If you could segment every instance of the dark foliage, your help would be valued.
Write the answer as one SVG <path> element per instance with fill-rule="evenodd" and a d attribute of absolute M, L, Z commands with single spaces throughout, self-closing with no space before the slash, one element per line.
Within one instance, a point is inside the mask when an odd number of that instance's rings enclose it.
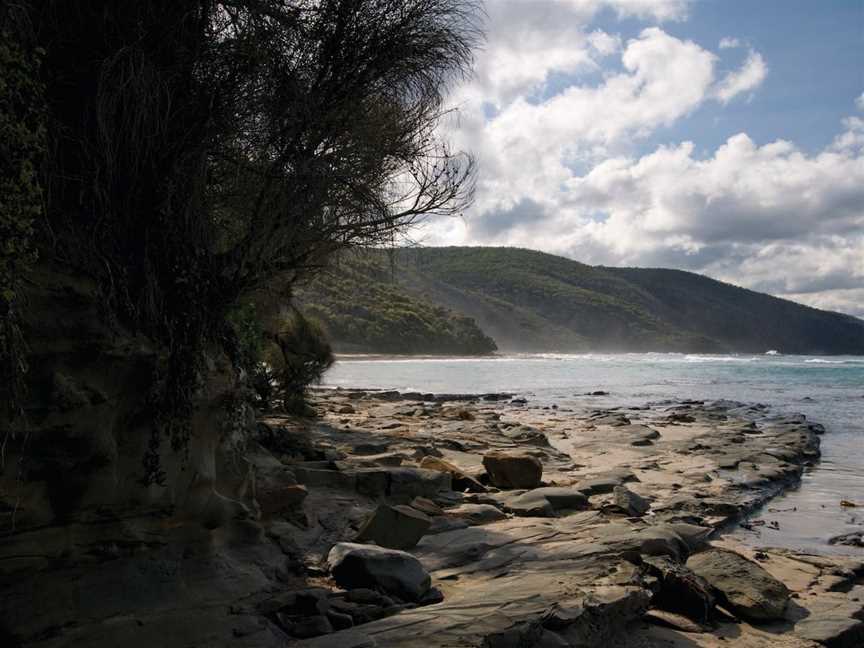
<path fill-rule="evenodd" d="M 0 25 L 13 32 L 27 59 L 44 50 L 44 61 L 32 86 L 45 88 L 47 154 L 41 178 L 48 200 L 33 237 L 44 258 L 100 280 L 107 314 L 164 345 L 169 357 L 150 400 L 173 439 L 183 439 L 194 393 L 206 378 L 206 354 L 239 348 L 228 316 L 247 295 L 275 283 L 286 286 L 345 246 L 388 243 L 413 220 L 426 215 L 457 213 L 471 197 L 473 165 L 469 156 L 451 153 L 434 135 L 446 82 L 467 71 L 477 31 L 475 4 L 453 0 L 157 0 L 146 2 L 25 0 L 0 7 Z M 29 221 L 23 215 L 18 222 L 29 239 Z"/>
<path fill-rule="evenodd" d="M 0 404 L 6 404 L 9 415 L 16 415 L 21 407 L 23 384 L 22 377 L 26 370 L 26 347 L 19 328 L 19 312 L 22 305 L 21 283 L 36 260 L 36 251 L 32 240 L 35 226 L 42 213 L 42 194 L 38 174 L 45 151 L 45 128 L 44 89 L 39 79 L 41 52 L 20 39 L 14 24 L 2 20 L 0 24 Z"/>
<path fill-rule="evenodd" d="M 264 373 L 272 390 L 271 399 L 289 413 L 306 414 L 310 411 L 305 399 L 306 390 L 309 385 L 319 382 L 325 372 L 332 364 L 334 360 L 330 344 L 320 325 L 294 310 L 279 331 L 270 337 L 278 351 L 269 353 L 267 367 Z"/>
<path fill-rule="evenodd" d="M 399 269 L 391 267 L 386 257 L 368 253 L 359 253 L 346 258 L 327 272 L 319 274 L 310 282 L 297 287 L 296 299 L 305 312 L 321 320 L 338 351 L 372 353 L 410 353 L 471 355 L 493 353 L 496 349 L 495 341 L 483 333 L 472 318 L 430 301 L 422 294 L 410 293 L 398 283 Z"/>

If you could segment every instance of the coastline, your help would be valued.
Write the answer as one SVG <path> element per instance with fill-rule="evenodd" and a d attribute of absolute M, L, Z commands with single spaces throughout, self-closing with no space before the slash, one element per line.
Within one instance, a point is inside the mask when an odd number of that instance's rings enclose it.
<path fill-rule="evenodd" d="M 363 510 L 352 522 L 334 502 L 334 492 L 361 491 L 370 474 L 403 468 L 423 472 L 439 458 L 469 479 L 484 481 L 483 457 L 490 452 L 526 452 L 542 463 L 542 480 L 537 489 L 495 489 L 471 493 L 446 490 L 430 496 L 441 510 L 412 552 L 428 571 L 444 601 L 415 608 L 341 632 L 350 645 L 410 646 L 603 645 L 612 640 L 635 645 L 713 645 L 735 631 L 737 646 L 762 646 L 767 631 L 778 646 L 815 646 L 821 631 L 824 645 L 839 645 L 864 631 L 864 563 L 851 557 L 802 555 L 788 550 L 754 549 L 723 537 L 723 533 L 799 480 L 804 469 L 818 460 L 821 426 L 801 415 L 767 416 L 765 406 L 730 402 L 677 401 L 624 408 L 607 405 L 583 412 L 532 405 L 510 394 L 425 394 L 378 390 L 324 389 L 314 392 L 321 419 L 309 432 L 335 459 L 335 468 L 295 466 L 298 481 L 310 490 L 306 505 L 325 531 L 303 548 L 309 557 L 323 559 L 331 544 L 351 538 L 379 499 L 400 501 L 397 493 L 350 497 L 350 507 Z M 664 589 L 642 560 L 651 555 L 684 566 L 689 554 L 713 547 L 735 551 L 788 585 L 795 604 L 767 624 L 711 619 L 682 630 L 685 621 L 659 626 L 652 602 Z M 538 507 L 535 495 L 552 489 L 559 498 L 567 491 L 584 495 L 584 505 L 559 510 L 552 497 Z M 578 609 L 580 622 L 551 627 L 543 625 L 551 610 Z M 647 502 L 651 509 L 637 515 L 621 509 L 621 490 Z M 337 646 L 338 633 L 298 642 L 297 646 Z M 811 576 L 804 584 L 800 578 L 802 569 Z"/>
<path fill-rule="evenodd" d="M 821 426 L 800 415 L 774 416 L 761 405 L 676 399 L 642 405 L 615 405 L 615 395 L 584 396 L 597 405 L 576 408 L 506 393 L 442 394 L 381 390 L 317 389 L 310 396 L 319 416 L 310 420 L 266 412 L 243 447 L 237 468 L 251 475 L 243 506 L 213 529 L 193 527 L 167 510 L 136 518 L 82 519 L 69 525 L 30 529 L 7 538 L 2 554 L 4 628 L 18 645 L 45 648 L 162 645 L 168 636 L 189 645 L 259 648 L 561 648 L 565 647 L 676 648 L 739 646 L 743 648 L 859 648 L 864 634 L 864 556 L 832 556 L 742 545 L 723 532 L 799 479 L 804 469 L 818 460 Z M 721 566 L 719 577 L 734 575 L 730 582 L 714 582 L 718 569 L 696 564 L 707 555 L 735 564 Z M 133 600 L 117 593 L 138 592 Z"/>

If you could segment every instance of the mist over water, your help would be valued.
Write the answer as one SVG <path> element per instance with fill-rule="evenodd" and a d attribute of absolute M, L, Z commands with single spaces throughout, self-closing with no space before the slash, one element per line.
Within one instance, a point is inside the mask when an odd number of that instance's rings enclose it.
<path fill-rule="evenodd" d="M 864 508 L 841 508 L 841 498 L 864 505 L 864 356 L 701 355 L 685 354 L 597 354 L 533 354 L 472 358 L 342 356 L 325 377 L 325 386 L 393 389 L 443 393 L 513 392 L 529 397 L 529 405 L 557 404 L 562 407 L 585 408 L 637 405 L 672 398 L 725 399 L 770 405 L 772 413 L 805 413 L 810 420 L 824 424 L 828 432 L 822 437 L 822 461 L 804 475 L 801 487 L 771 501 L 757 517 L 779 523 L 779 531 L 766 526 L 735 532 L 738 537 L 763 545 L 791 547 L 796 549 L 861 553 L 860 549 L 827 546 L 828 537 L 861 529 L 864 524 Z M 609 397 L 587 397 L 586 391 L 607 390 Z"/>

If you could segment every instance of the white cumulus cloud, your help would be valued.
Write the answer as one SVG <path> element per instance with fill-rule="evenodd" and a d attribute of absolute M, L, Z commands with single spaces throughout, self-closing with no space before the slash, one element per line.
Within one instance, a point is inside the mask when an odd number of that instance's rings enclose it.
<path fill-rule="evenodd" d="M 757 92 L 769 70 L 761 53 L 750 48 L 742 65 L 723 75 L 724 51 L 748 46 L 731 35 L 719 41 L 717 52 L 665 31 L 662 22 L 686 19 L 688 3 L 675 1 L 595 0 L 559 0 L 542 3 L 525 0 L 489 3 L 489 42 L 478 63 L 476 78 L 453 91 L 458 116 L 446 124 L 447 135 L 457 147 L 474 152 L 479 162 L 477 201 L 464 220 L 431 221 L 416 237 L 423 243 L 517 245 L 563 254 L 587 263 L 679 267 L 819 306 L 864 314 L 864 117 L 848 116 L 833 141 L 821 151 L 806 151 L 787 140 L 759 144 L 743 131 L 711 151 L 704 151 L 691 142 L 670 143 L 636 154 L 637 146 L 709 104 L 720 111 L 735 98 Z M 604 8 L 649 23 L 634 38 L 624 39 L 607 25 L 604 31 L 592 27 L 592 19 Z"/>
<path fill-rule="evenodd" d="M 740 69 L 730 72 L 718 83 L 714 93 L 717 99 L 725 104 L 738 95 L 752 90 L 759 86 L 767 76 L 768 68 L 761 54 L 751 50 L 746 60 Z"/>

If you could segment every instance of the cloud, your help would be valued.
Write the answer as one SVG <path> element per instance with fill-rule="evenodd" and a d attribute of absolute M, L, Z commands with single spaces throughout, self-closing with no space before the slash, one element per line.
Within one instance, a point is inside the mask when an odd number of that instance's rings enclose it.
<path fill-rule="evenodd" d="M 714 95 L 721 103 L 726 104 L 739 94 L 753 90 L 761 84 L 767 76 L 768 68 L 762 56 L 758 52 L 751 50 L 746 60 L 740 69 L 729 73 L 718 83 L 714 91 Z"/>
<path fill-rule="evenodd" d="M 864 91 L 860 96 L 856 98 L 855 102 L 858 109 L 864 111 Z"/>
<path fill-rule="evenodd" d="M 717 52 L 663 30 L 664 21 L 685 19 L 688 5 L 683 2 L 635 2 L 631 0 L 561 0 L 544 4 L 545 12 L 528 0 L 489 3 L 489 43 L 478 64 L 476 79 L 454 90 L 452 100 L 460 108 L 445 133 L 457 147 L 474 152 L 479 162 L 477 198 L 465 221 L 430 222 L 419 237 L 426 244 L 479 244 L 518 245 L 565 255 L 587 263 L 676 267 L 700 272 L 741 285 L 849 312 L 858 312 L 864 276 L 864 117 L 848 116 L 834 140 L 820 152 L 805 152 L 789 141 L 757 143 L 746 133 L 738 133 L 711 152 L 688 141 L 644 148 L 668 128 L 708 105 L 719 111 L 737 97 L 758 91 L 769 70 L 762 54 L 750 48 L 741 66 L 723 75 L 723 51 L 747 46 L 732 36 L 720 40 Z M 592 22 L 602 9 L 650 23 L 630 39 L 594 27 Z"/>

